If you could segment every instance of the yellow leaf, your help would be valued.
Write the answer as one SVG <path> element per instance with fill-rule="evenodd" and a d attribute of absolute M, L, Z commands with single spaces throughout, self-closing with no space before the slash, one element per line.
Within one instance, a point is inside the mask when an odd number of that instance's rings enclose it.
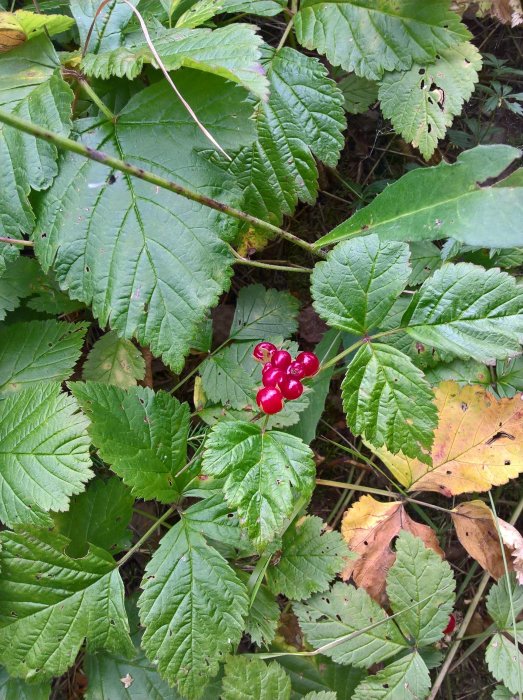
<path fill-rule="evenodd" d="M 342 523 L 342 534 L 350 549 L 360 555 L 358 559 L 349 563 L 342 576 L 347 581 L 351 576 L 357 585 L 366 589 L 369 594 L 382 605 L 386 602 L 385 584 L 388 571 L 396 559 L 396 555 L 390 546 L 392 541 L 401 531 L 405 530 L 422 539 L 425 544 L 443 558 L 444 554 L 439 545 L 435 533 L 427 526 L 416 522 L 408 516 L 402 503 L 398 502 L 379 502 L 370 496 L 365 495 L 345 512 Z"/>
<path fill-rule="evenodd" d="M 467 386 L 460 388 L 455 382 L 445 382 L 436 387 L 435 394 L 439 417 L 432 450 L 432 465 L 428 465 L 416 459 L 408 458 L 401 453 L 394 455 L 384 449 L 376 449 L 368 445 L 382 460 L 401 484 L 409 490 L 435 491 L 450 497 L 461 493 L 488 491 L 492 486 L 503 484 L 523 471 L 523 394 L 519 393 L 509 399 L 498 399 L 481 386 Z"/>
<path fill-rule="evenodd" d="M 8 12 L 0 12 L 0 53 L 5 53 L 12 50 L 26 41 L 27 37 L 20 24 L 13 14 Z"/>
<path fill-rule="evenodd" d="M 494 515 L 488 506 L 481 501 L 476 500 L 460 504 L 452 512 L 452 517 L 458 538 L 465 549 L 477 562 L 495 578 L 499 579 L 505 572 L 505 566 Z M 512 525 L 498 518 L 498 523 L 502 541 L 505 548 L 505 557 L 509 570 L 515 570 L 518 583 L 523 584 L 523 537 Z"/>

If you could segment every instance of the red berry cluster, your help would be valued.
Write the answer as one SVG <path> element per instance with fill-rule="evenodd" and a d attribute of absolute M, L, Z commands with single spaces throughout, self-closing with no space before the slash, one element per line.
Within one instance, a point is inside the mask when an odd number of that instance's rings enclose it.
<path fill-rule="evenodd" d="M 284 403 L 284 399 L 291 400 L 297 399 L 302 395 L 304 387 L 300 380 L 314 375 L 319 371 L 320 363 L 316 355 L 310 352 L 300 352 L 294 360 L 288 351 L 276 348 L 271 342 L 261 342 L 253 349 L 253 357 L 264 364 L 262 375 L 263 388 L 258 391 L 256 399 L 259 408 L 266 414 L 275 414 L 282 410 Z"/>

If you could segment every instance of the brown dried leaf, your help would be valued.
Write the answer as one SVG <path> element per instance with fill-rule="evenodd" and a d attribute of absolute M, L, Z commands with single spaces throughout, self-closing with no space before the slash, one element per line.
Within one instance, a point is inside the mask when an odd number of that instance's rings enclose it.
<path fill-rule="evenodd" d="M 27 37 L 22 27 L 15 16 L 11 13 L 7 12 L 0 12 L 0 53 L 5 53 L 10 51 L 26 41 Z"/>
<path fill-rule="evenodd" d="M 384 462 L 398 481 L 409 490 L 436 491 L 449 497 L 463 493 L 487 491 L 494 485 L 502 485 L 523 471 L 523 394 L 519 393 L 509 399 L 498 399 L 481 386 L 465 386 L 461 388 L 454 382 L 444 382 L 435 389 L 436 403 L 439 415 L 439 424 L 435 432 L 432 454 L 432 466 L 415 459 L 406 457 L 401 453 L 394 455 L 384 449 L 371 448 Z"/>
<path fill-rule="evenodd" d="M 505 567 L 494 515 L 488 506 L 483 501 L 475 500 L 470 502 L 459 504 L 452 512 L 452 517 L 458 538 L 468 553 L 473 558 L 497 580 L 505 573 Z M 512 525 L 498 518 L 498 522 L 501 536 L 505 549 L 505 556 L 509 570 L 515 570 L 518 582 L 523 585 L 523 537 Z"/>
<path fill-rule="evenodd" d="M 385 585 L 388 571 L 395 561 L 396 555 L 391 546 L 391 542 L 402 530 L 406 530 L 419 538 L 443 558 L 444 554 L 439 545 L 435 533 L 427 526 L 416 522 L 408 516 L 402 503 L 396 502 L 381 502 L 366 494 L 345 512 L 342 523 L 342 534 L 350 549 L 360 555 L 358 559 L 350 562 L 342 574 L 345 581 L 352 576 L 357 586 L 362 587 L 377 601 L 381 604 L 386 602 Z"/>

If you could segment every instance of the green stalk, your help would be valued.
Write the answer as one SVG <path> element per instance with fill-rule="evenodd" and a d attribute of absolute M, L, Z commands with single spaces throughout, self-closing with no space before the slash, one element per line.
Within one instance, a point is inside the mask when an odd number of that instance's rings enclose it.
<path fill-rule="evenodd" d="M 86 146 L 69 138 L 41 127 L 10 113 L 0 109 L 0 122 L 33 136 L 53 144 L 60 149 L 68 151 L 132 176 L 196 202 L 253 226 L 274 236 L 279 236 L 300 247 L 309 253 L 317 256 L 324 257 L 322 253 L 315 250 L 313 245 L 278 227 L 229 205 L 196 192 L 180 184 L 162 177 L 154 173 L 132 165 L 101 151 Z"/>

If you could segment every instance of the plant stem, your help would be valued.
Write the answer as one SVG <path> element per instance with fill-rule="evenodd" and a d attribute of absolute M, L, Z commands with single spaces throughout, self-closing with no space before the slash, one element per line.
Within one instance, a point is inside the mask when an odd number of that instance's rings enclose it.
<path fill-rule="evenodd" d="M 428 700 L 435 700 L 439 690 L 450 668 L 472 618 L 482 598 L 485 589 L 490 579 L 490 574 L 485 572 L 478 586 L 477 590 L 458 631 L 456 638 L 447 655 L 433 686 Z M 516 522 L 523 511 L 523 496 L 515 509 L 509 522 L 512 526 Z"/>
<path fill-rule="evenodd" d="M 34 243 L 31 241 L 29 241 L 21 239 L 14 239 L 7 237 L 0 237 L 0 243 L 2 243 L 27 247 L 34 247 Z"/>
<path fill-rule="evenodd" d="M 43 128 L 4 110 L 0 110 L 0 122 L 33 136 L 51 143 L 60 149 L 72 152 L 116 170 L 138 178 L 163 189 L 168 190 L 185 198 L 199 203 L 205 206 L 247 223 L 274 236 L 279 236 L 300 247 L 315 256 L 324 257 L 322 253 L 316 250 L 313 245 L 301 239 L 287 231 L 229 205 L 196 192 L 180 184 L 162 177 L 154 173 L 132 165 L 101 151 L 86 146 L 69 138 Z"/>
<path fill-rule="evenodd" d="M 379 338 L 397 333 L 399 329 L 394 329 L 381 332 L 369 337 L 365 337 L 360 339 L 344 350 L 321 367 L 320 372 L 334 365 L 346 356 L 366 342 L 370 342 Z"/>
<path fill-rule="evenodd" d="M 312 274 L 312 269 L 299 266 L 295 267 L 275 264 L 252 260 L 241 256 L 232 246 L 228 245 L 238 264 L 241 264 L 249 266 L 271 270 Z"/>
<path fill-rule="evenodd" d="M 144 534 L 126 553 L 117 563 L 117 567 L 120 567 L 125 564 L 142 545 L 147 541 L 163 522 L 167 519 L 176 511 L 176 507 L 172 506 L 158 519 L 155 522 Z"/>
<path fill-rule="evenodd" d="M 90 85 L 86 79 L 78 76 L 77 81 L 81 87 L 91 100 L 107 118 L 107 119 L 113 123 L 117 122 L 116 121 L 116 117 L 95 92 Z"/>
<path fill-rule="evenodd" d="M 347 490 L 352 490 L 395 499 L 399 499 L 403 497 L 399 494 L 380 489 L 364 486 L 358 484 L 332 481 L 333 480 L 316 479 L 316 485 L 325 486 Z"/>

